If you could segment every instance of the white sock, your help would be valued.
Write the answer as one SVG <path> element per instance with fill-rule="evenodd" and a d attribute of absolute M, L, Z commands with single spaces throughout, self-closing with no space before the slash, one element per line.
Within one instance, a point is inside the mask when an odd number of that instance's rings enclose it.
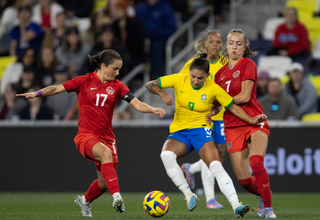
<path fill-rule="evenodd" d="M 210 163 L 209 168 L 212 174 L 213 174 L 217 181 L 220 189 L 221 191 L 226 197 L 234 210 L 239 204 L 239 200 L 236 191 L 234 187 L 233 182 L 230 177 L 224 169 L 220 161 L 214 161 Z"/>
<path fill-rule="evenodd" d="M 211 199 L 215 197 L 214 186 L 214 177 L 209 169 L 205 163 L 203 162 L 201 173 L 202 183 L 203 185 L 206 198 L 206 202 L 207 202 Z"/>
<path fill-rule="evenodd" d="M 85 195 L 81 197 L 82 201 L 83 204 L 88 205 L 91 203 L 89 202 L 85 199 Z"/>
<path fill-rule="evenodd" d="M 185 179 L 182 171 L 176 160 L 177 158 L 176 154 L 171 151 L 163 151 L 160 156 L 164 165 L 165 168 L 168 176 L 179 189 L 185 196 L 187 199 L 188 200 L 193 194 L 188 185 Z"/>
<path fill-rule="evenodd" d="M 114 200 L 118 198 L 118 197 L 122 198 L 119 192 L 117 192 L 112 195 L 112 196 Z"/>
<path fill-rule="evenodd" d="M 194 174 L 201 171 L 203 164 L 205 164 L 201 159 L 200 160 L 190 165 L 189 172 L 193 174 Z"/>

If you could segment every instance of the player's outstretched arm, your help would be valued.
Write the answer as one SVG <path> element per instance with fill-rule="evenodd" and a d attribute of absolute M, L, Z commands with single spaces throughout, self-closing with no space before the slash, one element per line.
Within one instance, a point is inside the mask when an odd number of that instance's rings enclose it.
<path fill-rule="evenodd" d="M 160 115 L 161 119 L 162 118 L 165 116 L 166 112 L 164 109 L 160 108 L 155 108 L 146 104 L 146 103 L 140 101 L 139 99 L 135 98 L 131 100 L 130 105 L 138 111 L 144 113 L 152 113 L 156 115 Z"/>
<path fill-rule="evenodd" d="M 244 110 L 235 104 L 232 104 L 227 110 L 229 111 L 244 121 L 245 121 L 251 124 L 257 125 L 261 123 L 262 122 L 267 120 L 267 116 L 264 114 L 259 115 L 255 117 L 252 117 L 252 119 L 249 115 L 248 116 Z"/>
<path fill-rule="evenodd" d="M 36 92 L 20 94 L 18 94 L 15 96 L 29 98 L 33 98 L 39 96 L 50 96 L 58 94 L 63 92 L 66 91 L 63 85 L 61 84 L 59 85 L 54 85 L 46 87 Z"/>
<path fill-rule="evenodd" d="M 152 80 L 154 81 L 149 81 L 146 85 L 147 90 L 153 94 L 160 96 L 161 99 L 166 105 L 171 106 L 174 102 L 174 101 L 173 97 L 169 94 L 165 92 L 159 87 L 158 80 Z"/>

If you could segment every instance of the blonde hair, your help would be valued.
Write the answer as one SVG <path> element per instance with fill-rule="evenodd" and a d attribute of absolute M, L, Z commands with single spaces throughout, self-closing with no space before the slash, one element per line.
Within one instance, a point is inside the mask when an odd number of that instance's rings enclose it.
<path fill-rule="evenodd" d="M 243 53 L 243 57 L 247 58 L 251 58 L 256 55 L 257 55 L 257 52 L 253 51 L 249 48 L 250 42 L 246 33 L 241 29 L 233 29 L 231 30 L 230 30 L 227 36 L 227 38 L 228 38 L 230 34 L 235 33 L 239 33 L 244 35 L 245 43 L 245 47 L 246 45 L 245 51 Z M 222 53 L 221 53 L 223 57 L 221 61 L 222 64 L 225 64 L 229 59 L 229 55 L 226 48 Z"/>
<path fill-rule="evenodd" d="M 207 30 L 205 37 L 196 41 L 194 44 L 195 56 L 193 57 L 199 57 L 202 53 L 206 52 L 207 54 L 207 50 L 205 46 L 205 42 L 208 38 L 209 35 L 213 33 L 221 34 L 220 35 L 222 40 L 223 38 L 223 36 L 221 31 L 217 29 L 213 29 L 215 30 Z"/>

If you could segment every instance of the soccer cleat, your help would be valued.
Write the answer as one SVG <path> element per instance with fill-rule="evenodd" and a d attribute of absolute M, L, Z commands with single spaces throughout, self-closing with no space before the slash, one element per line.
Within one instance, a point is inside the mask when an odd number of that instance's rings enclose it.
<path fill-rule="evenodd" d="M 240 202 L 240 204 L 235 210 L 236 219 L 237 218 L 243 218 L 246 212 L 247 213 L 250 209 L 250 205 L 246 204 L 248 205 L 242 205 Z"/>
<path fill-rule="evenodd" d="M 257 217 L 265 217 L 264 204 L 264 203 L 261 197 L 259 199 L 259 203 L 256 211 L 257 215 Z"/>
<path fill-rule="evenodd" d="M 190 189 L 193 190 L 195 187 L 194 174 L 193 174 L 189 172 L 190 164 L 188 163 L 184 163 L 181 167 L 182 170 L 184 174 Z"/>
<path fill-rule="evenodd" d="M 278 217 L 274 214 L 273 209 L 272 207 L 266 207 L 268 208 L 264 208 L 265 216 L 265 218 L 274 219 Z"/>
<path fill-rule="evenodd" d="M 112 206 L 116 209 L 117 212 L 121 213 L 125 211 L 125 207 L 123 199 L 121 197 L 117 197 L 119 198 L 116 198 L 113 202 Z"/>
<path fill-rule="evenodd" d="M 193 211 L 197 206 L 197 201 L 198 203 L 199 199 L 196 194 L 192 194 L 194 195 L 188 200 L 190 201 L 187 201 L 187 206 L 189 211 Z"/>
<path fill-rule="evenodd" d="M 217 202 L 215 198 L 213 198 L 209 200 L 206 204 L 206 208 L 209 209 L 223 209 L 224 207 L 224 206 Z"/>
<path fill-rule="evenodd" d="M 84 203 L 82 198 L 84 197 L 83 195 L 81 196 L 79 195 L 75 197 L 75 203 L 80 206 L 82 214 L 84 215 L 82 216 L 88 217 L 92 217 L 91 208 L 91 204 L 89 203 L 85 204 L 87 203 Z"/>

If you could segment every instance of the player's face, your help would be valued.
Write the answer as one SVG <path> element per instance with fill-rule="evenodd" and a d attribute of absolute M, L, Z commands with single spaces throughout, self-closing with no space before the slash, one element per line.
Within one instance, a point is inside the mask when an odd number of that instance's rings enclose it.
<path fill-rule="evenodd" d="M 190 80 L 193 87 L 193 88 L 197 88 L 195 89 L 202 87 L 204 85 L 206 78 L 210 75 L 201 70 L 195 69 L 191 69 L 190 72 Z"/>
<path fill-rule="evenodd" d="M 122 65 L 122 61 L 120 60 L 114 60 L 114 62 L 108 66 L 107 67 L 103 64 L 102 66 L 103 76 L 106 80 L 111 81 L 115 79 L 119 74 L 119 70 L 121 69 Z"/>
<path fill-rule="evenodd" d="M 243 57 L 243 52 L 244 52 L 246 48 L 245 41 L 245 37 L 244 35 L 240 33 L 235 32 L 230 34 L 229 35 L 227 39 L 227 50 L 229 57 L 229 59 L 234 60 L 238 60 Z"/>
<path fill-rule="evenodd" d="M 209 34 L 206 41 L 205 42 L 205 48 L 207 49 L 208 55 L 209 56 L 218 55 L 220 52 L 222 48 L 223 44 L 222 38 L 220 34 L 218 33 L 212 33 L 210 34 Z"/>

